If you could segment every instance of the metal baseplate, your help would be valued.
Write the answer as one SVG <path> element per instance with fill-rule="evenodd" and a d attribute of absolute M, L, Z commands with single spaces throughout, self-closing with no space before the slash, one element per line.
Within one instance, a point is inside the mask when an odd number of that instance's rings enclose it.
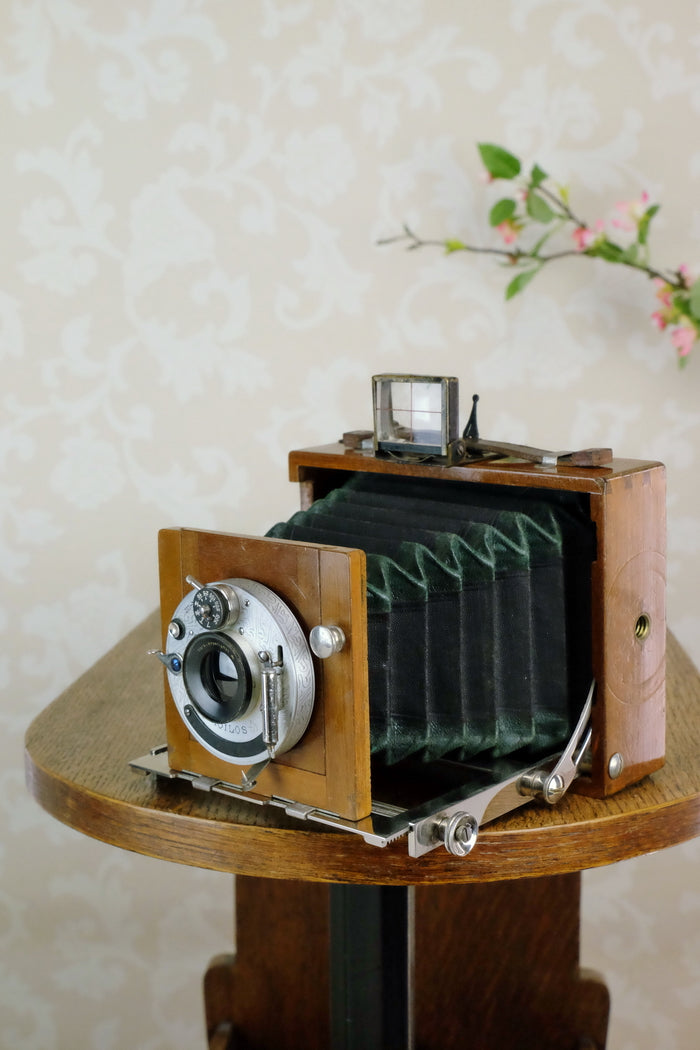
<path fill-rule="evenodd" d="M 253 778 L 244 776 L 242 784 L 236 785 L 191 772 L 170 769 L 166 744 L 129 763 L 135 770 L 163 778 L 186 780 L 199 790 L 210 791 L 258 805 L 268 805 L 282 809 L 290 817 L 361 835 L 367 844 L 382 847 L 406 835 L 409 855 L 417 859 L 441 845 L 454 856 L 466 856 L 476 843 L 480 827 L 534 799 L 553 804 L 560 800 L 576 777 L 591 740 L 590 718 L 595 683 L 592 683 L 578 723 L 564 750 L 529 765 L 501 759 L 494 767 L 464 766 L 464 779 L 457 787 L 420 805 L 409 808 L 374 799 L 370 816 L 359 821 L 351 821 L 320 809 L 283 798 L 259 795 L 252 790 Z"/>

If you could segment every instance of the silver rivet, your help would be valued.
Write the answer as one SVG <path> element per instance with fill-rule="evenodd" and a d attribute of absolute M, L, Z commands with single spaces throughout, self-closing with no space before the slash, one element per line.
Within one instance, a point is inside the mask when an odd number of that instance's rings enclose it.
<path fill-rule="evenodd" d="M 617 779 L 621 774 L 624 768 L 624 760 L 622 754 L 618 752 L 611 756 L 608 765 L 608 773 L 611 779 Z"/>

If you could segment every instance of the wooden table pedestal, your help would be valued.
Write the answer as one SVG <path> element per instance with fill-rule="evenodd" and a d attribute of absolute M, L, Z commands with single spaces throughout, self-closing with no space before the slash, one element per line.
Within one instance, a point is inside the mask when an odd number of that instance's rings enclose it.
<path fill-rule="evenodd" d="M 607 988 L 599 974 L 579 968 L 579 873 L 491 884 L 402 887 L 344 886 L 241 877 L 237 881 L 237 954 L 216 957 L 205 976 L 206 1021 L 211 1050 L 406 1050 L 478 1050 L 528 1048 L 543 1050 L 604 1050 L 610 1005 Z"/>
<path fill-rule="evenodd" d="M 667 761 L 655 775 L 605 801 L 569 793 L 556 807 L 527 806 L 483 828 L 473 852 L 460 859 L 440 848 L 417 860 L 409 857 L 403 840 L 378 849 L 354 835 L 300 822 L 278 810 L 134 773 L 128 762 L 165 740 L 161 673 L 146 651 L 159 645 L 159 617 L 154 613 L 34 720 L 26 739 L 27 782 L 32 795 L 55 818 L 104 842 L 159 858 L 237 874 L 237 953 L 215 958 L 204 980 L 209 1047 L 269 1050 L 604 1050 L 609 996 L 599 976 L 579 969 L 580 871 L 667 847 L 700 834 L 700 676 L 672 635 L 668 639 L 667 688 Z"/>

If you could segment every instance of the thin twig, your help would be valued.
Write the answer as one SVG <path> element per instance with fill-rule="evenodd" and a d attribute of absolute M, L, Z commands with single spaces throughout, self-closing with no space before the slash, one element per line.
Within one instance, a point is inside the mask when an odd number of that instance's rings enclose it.
<path fill-rule="evenodd" d="M 445 249 L 451 253 L 462 252 L 493 255 L 506 259 L 511 265 L 516 266 L 530 260 L 541 265 L 567 257 L 577 257 L 602 258 L 597 252 L 588 250 L 565 249 L 547 254 L 529 252 L 518 247 L 505 248 L 471 245 L 458 240 L 450 241 L 435 239 L 425 239 L 416 234 L 410 227 L 404 224 L 404 233 L 378 240 L 377 244 L 381 246 L 408 241 L 407 250 L 415 250 L 426 247 L 437 247 Z M 620 258 L 616 263 L 644 273 L 651 278 L 660 279 L 675 289 L 682 290 L 687 286 L 681 274 L 676 273 L 664 273 L 642 262 Z M 573 213 L 568 212 L 571 221 L 578 222 Z"/>

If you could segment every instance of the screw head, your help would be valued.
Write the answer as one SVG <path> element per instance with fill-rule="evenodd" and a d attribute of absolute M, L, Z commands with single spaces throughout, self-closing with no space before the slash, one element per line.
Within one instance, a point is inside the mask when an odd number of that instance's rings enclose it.
<path fill-rule="evenodd" d="M 557 773 L 553 773 L 546 781 L 544 791 L 544 800 L 551 804 L 558 802 L 564 795 L 566 788 L 565 783 L 561 775 Z"/>
<path fill-rule="evenodd" d="M 478 836 L 478 824 L 474 817 L 470 814 L 460 811 L 451 816 L 440 821 L 436 830 L 447 851 L 456 856 L 466 856 L 471 850 L 475 844 Z"/>

